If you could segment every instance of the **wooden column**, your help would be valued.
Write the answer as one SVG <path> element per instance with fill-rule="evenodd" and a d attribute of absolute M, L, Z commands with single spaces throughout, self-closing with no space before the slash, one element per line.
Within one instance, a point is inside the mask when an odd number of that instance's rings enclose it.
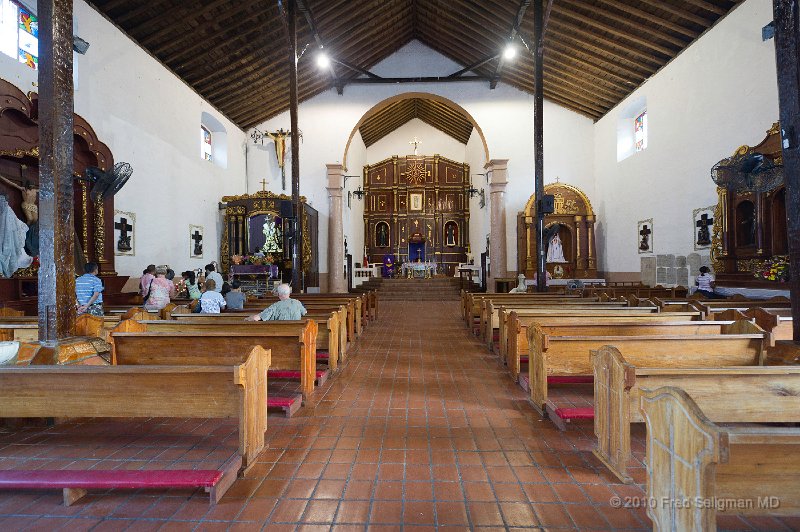
<path fill-rule="evenodd" d="M 800 17 L 798 0 L 774 0 L 774 13 L 776 57 L 784 172 L 786 189 L 787 229 L 791 278 L 789 282 L 793 320 L 793 339 L 796 344 L 800 344 Z"/>
<path fill-rule="evenodd" d="M 543 240 L 544 214 L 541 208 L 541 204 L 544 192 L 543 157 L 543 68 L 544 24 L 543 0 L 534 0 L 534 28 L 536 44 L 534 58 L 534 151 L 535 161 L 534 165 L 536 209 L 537 216 L 536 223 L 536 234 L 537 248 L 536 252 L 537 276 L 536 290 L 542 292 L 546 290 L 546 268 L 545 245 Z"/>
<path fill-rule="evenodd" d="M 292 167 L 291 168 L 293 213 L 294 213 L 294 237 L 292 241 L 292 283 L 293 291 L 297 293 L 302 290 L 302 245 L 303 241 L 300 197 L 299 186 L 299 140 L 298 117 L 298 85 L 296 13 L 296 0 L 288 0 L 287 12 L 288 20 L 289 44 L 290 126 Z"/>
<path fill-rule="evenodd" d="M 72 13 L 73 7 L 72 0 L 38 0 L 39 34 L 39 135 L 40 139 L 39 210 L 40 265 L 38 279 L 39 341 L 52 343 L 72 335 L 75 320 L 74 242 L 73 167 L 73 78 L 72 48 L 73 36 Z"/>

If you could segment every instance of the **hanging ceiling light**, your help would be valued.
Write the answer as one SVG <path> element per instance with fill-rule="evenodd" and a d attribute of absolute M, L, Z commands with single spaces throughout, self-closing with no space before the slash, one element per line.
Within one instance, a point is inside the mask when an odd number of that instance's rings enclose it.
<path fill-rule="evenodd" d="M 503 56 L 505 60 L 510 60 L 514 58 L 516 54 L 517 51 L 515 46 L 513 43 L 509 43 L 506 47 L 503 52 Z"/>
<path fill-rule="evenodd" d="M 324 69 L 330 67 L 330 59 L 324 51 L 319 51 L 316 57 L 316 60 L 318 67 Z"/>

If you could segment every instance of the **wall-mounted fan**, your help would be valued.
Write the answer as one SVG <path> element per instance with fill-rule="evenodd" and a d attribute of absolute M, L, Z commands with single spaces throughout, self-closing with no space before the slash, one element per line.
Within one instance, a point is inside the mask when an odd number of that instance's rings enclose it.
<path fill-rule="evenodd" d="M 125 184 L 131 176 L 133 172 L 131 165 L 126 162 L 118 162 L 109 171 L 104 171 L 96 167 L 87 167 L 85 171 L 85 179 L 93 184 L 90 194 L 93 201 L 104 200 L 114 196 Z"/>

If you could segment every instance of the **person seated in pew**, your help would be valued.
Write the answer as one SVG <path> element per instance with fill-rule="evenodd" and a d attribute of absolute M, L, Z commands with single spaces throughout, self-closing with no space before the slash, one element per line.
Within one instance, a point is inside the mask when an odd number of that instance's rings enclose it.
<path fill-rule="evenodd" d="M 200 299 L 202 294 L 197 282 L 195 272 L 190 270 L 182 272 L 182 277 L 187 291 L 187 295 L 189 299 L 195 300 Z"/>
<path fill-rule="evenodd" d="M 696 292 L 701 294 L 706 297 L 712 299 L 716 299 L 721 297 L 714 292 L 715 284 L 714 276 L 710 273 L 710 269 L 706 266 L 701 266 L 699 270 L 700 274 L 696 279 L 695 284 L 697 287 Z"/>
<path fill-rule="evenodd" d="M 230 291 L 224 295 L 226 306 L 229 310 L 243 310 L 246 299 L 246 295 L 240 290 L 241 284 L 239 280 L 233 280 L 230 285 L 231 287 Z"/>
<path fill-rule="evenodd" d="M 205 314 L 219 314 L 222 308 L 225 308 L 226 302 L 220 293 L 216 291 L 216 283 L 214 279 L 207 279 L 204 285 L 203 293 L 199 300 L 200 313 Z"/>
<path fill-rule="evenodd" d="M 158 266 L 155 271 L 156 276 L 150 284 L 149 294 L 146 299 L 144 305 L 145 310 L 149 312 L 159 311 L 169 304 L 171 298 L 175 297 L 176 293 L 176 289 L 174 283 L 166 278 L 168 268 L 165 266 Z"/>
<path fill-rule="evenodd" d="M 149 292 L 151 283 L 155 278 L 155 274 L 156 266 L 153 264 L 149 264 L 145 270 L 143 270 L 143 274 L 140 280 L 140 290 L 139 292 L 141 296 L 146 298 Z"/>
<path fill-rule="evenodd" d="M 276 290 L 279 301 L 271 305 L 260 313 L 246 318 L 247 321 L 262 321 L 277 320 L 282 321 L 299 320 L 308 312 L 300 301 L 290 298 L 291 288 L 288 284 L 280 284 Z"/>
<path fill-rule="evenodd" d="M 206 281 L 213 280 L 215 288 L 213 290 L 219 293 L 222 291 L 224 281 L 221 275 L 216 271 L 216 267 L 214 263 L 210 263 L 205 266 L 205 277 Z"/>
<path fill-rule="evenodd" d="M 104 316 L 102 293 L 104 289 L 102 282 L 97 276 L 99 269 L 97 264 L 93 262 L 87 262 L 84 267 L 85 273 L 75 281 L 77 314 L 79 315 L 87 313 L 96 316 Z"/>

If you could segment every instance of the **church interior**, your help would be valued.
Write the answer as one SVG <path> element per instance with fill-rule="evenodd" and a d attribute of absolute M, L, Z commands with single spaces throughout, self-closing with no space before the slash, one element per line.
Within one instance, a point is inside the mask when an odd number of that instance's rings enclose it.
<path fill-rule="evenodd" d="M 0 530 L 364 530 L 373 529 L 700 530 L 800 530 L 800 322 L 800 144 L 800 0 L 67 0 L 0 0 Z M 292 303 L 303 313 L 274 319 Z"/>

